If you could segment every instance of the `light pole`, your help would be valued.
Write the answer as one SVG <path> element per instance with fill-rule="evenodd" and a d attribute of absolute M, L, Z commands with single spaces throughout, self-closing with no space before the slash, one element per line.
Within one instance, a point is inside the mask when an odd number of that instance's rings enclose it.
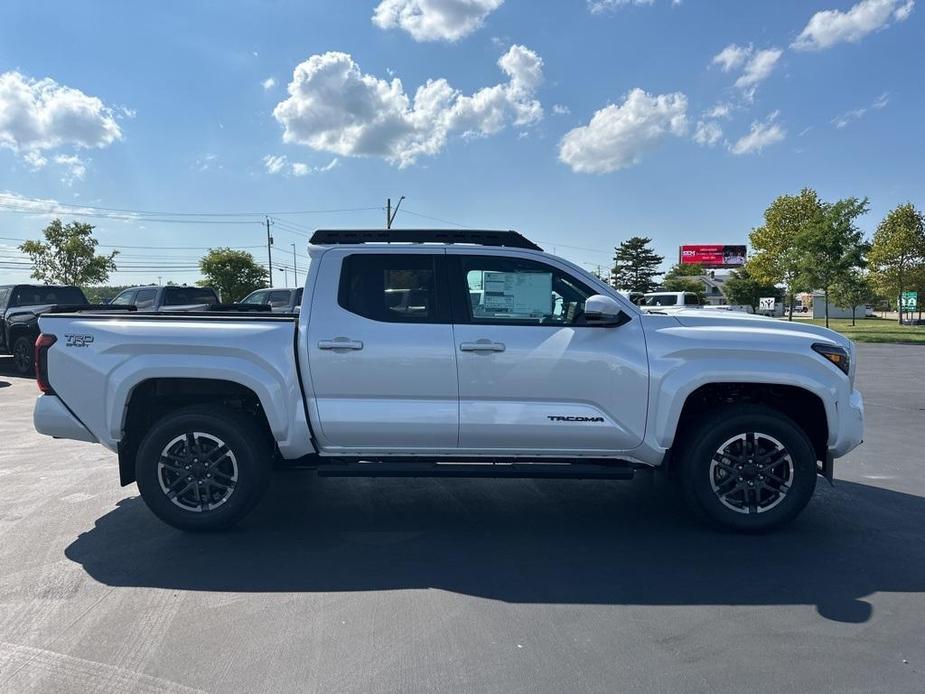
<path fill-rule="evenodd" d="M 293 254 L 293 261 L 294 285 L 298 285 L 299 281 L 298 280 L 298 275 L 296 253 L 296 243 L 291 243 Z"/>
<path fill-rule="evenodd" d="M 283 267 L 284 268 L 278 268 L 277 267 L 278 271 L 282 271 L 284 274 L 284 286 L 288 286 L 287 274 L 287 269 Z"/>

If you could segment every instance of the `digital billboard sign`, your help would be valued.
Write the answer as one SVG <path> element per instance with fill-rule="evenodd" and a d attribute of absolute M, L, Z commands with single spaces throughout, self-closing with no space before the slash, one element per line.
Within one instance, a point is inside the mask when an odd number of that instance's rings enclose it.
<path fill-rule="evenodd" d="M 746 258 L 746 245 L 699 245 L 681 245 L 679 251 L 679 263 L 684 264 L 699 264 L 709 268 L 735 268 L 744 265 Z"/>

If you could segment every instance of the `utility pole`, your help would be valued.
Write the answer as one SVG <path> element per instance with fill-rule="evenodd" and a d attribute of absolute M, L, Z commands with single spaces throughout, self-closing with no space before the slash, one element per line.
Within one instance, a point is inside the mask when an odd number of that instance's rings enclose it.
<path fill-rule="evenodd" d="M 295 243 L 292 243 L 293 259 L 294 285 L 298 285 L 298 275 L 296 255 L 296 247 Z"/>
<path fill-rule="evenodd" d="M 273 239 L 270 233 L 271 219 L 266 215 L 267 247 L 268 255 L 269 283 L 271 288 L 273 287 L 272 264 L 272 255 L 271 248 L 273 243 Z"/>
<path fill-rule="evenodd" d="M 398 201 L 396 205 L 393 213 L 391 206 L 391 200 L 389 197 L 387 200 L 386 213 L 387 211 L 387 224 L 386 228 L 391 229 L 392 224 L 398 212 L 401 202 L 406 198 L 403 194 Z"/>

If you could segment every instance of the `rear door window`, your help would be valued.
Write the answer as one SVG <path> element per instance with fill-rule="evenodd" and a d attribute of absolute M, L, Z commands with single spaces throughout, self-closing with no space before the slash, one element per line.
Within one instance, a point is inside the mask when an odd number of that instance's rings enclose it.
<path fill-rule="evenodd" d="M 138 290 L 129 290 L 121 293 L 114 298 L 111 303 L 112 305 L 125 306 L 132 305 L 136 294 Z"/>
<path fill-rule="evenodd" d="M 143 310 L 153 308 L 155 303 L 157 290 L 153 288 L 152 288 L 138 290 L 134 300 L 134 304 L 138 310 Z"/>
<path fill-rule="evenodd" d="M 289 290 L 276 290 L 269 293 L 268 303 L 270 304 L 271 308 L 279 308 L 288 306 L 289 302 L 290 294 Z"/>
<path fill-rule="evenodd" d="M 438 291 L 437 270 L 437 256 L 425 254 L 355 254 L 344 258 L 342 268 L 338 300 L 339 305 L 351 312 L 370 319 L 385 322 L 430 323 L 449 323 L 449 315 L 447 302 Z"/>

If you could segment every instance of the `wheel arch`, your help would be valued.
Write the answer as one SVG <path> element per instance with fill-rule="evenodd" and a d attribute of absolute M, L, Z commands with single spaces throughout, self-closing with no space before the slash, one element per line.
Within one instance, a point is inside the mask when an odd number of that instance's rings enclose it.
<path fill-rule="evenodd" d="M 129 392 L 123 410 L 121 429 L 122 434 L 117 447 L 121 485 L 125 486 L 135 481 L 135 458 L 142 438 L 154 423 L 169 413 L 193 405 L 219 404 L 244 413 L 251 417 L 275 448 L 275 439 L 269 417 L 261 399 L 255 390 L 237 381 L 217 378 L 173 377 L 153 377 L 141 381 L 134 385 Z"/>
<path fill-rule="evenodd" d="M 679 413 L 671 445 L 677 444 L 694 424 L 699 416 L 719 406 L 748 403 L 764 405 L 790 418 L 805 432 L 813 447 L 817 460 L 826 461 L 829 436 L 829 422 L 824 401 L 818 394 L 804 387 L 789 384 L 754 382 L 712 382 L 700 386 L 688 394 Z"/>

